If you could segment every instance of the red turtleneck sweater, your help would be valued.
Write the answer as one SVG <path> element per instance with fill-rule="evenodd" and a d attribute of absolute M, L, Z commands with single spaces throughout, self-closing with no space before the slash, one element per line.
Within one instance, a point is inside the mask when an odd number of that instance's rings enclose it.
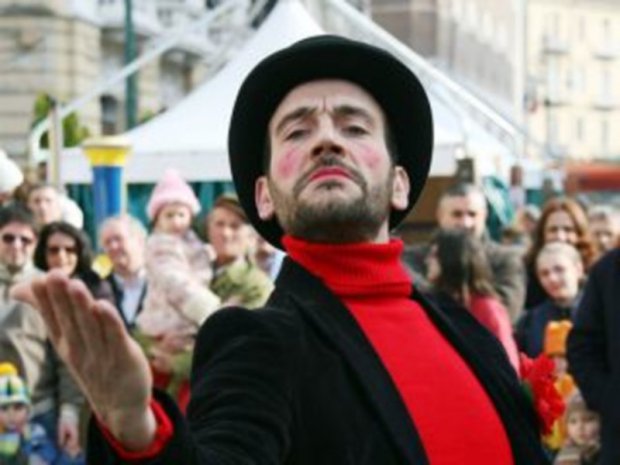
<path fill-rule="evenodd" d="M 379 356 L 392 378 L 419 433 L 431 465 L 510 465 L 514 463 L 507 435 L 490 399 L 466 363 L 432 323 L 422 308 L 411 299 L 412 283 L 400 260 L 403 244 L 399 240 L 385 244 L 370 244 L 330 245 L 309 243 L 288 236 L 282 241 L 291 258 L 320 278 L 324 283 L 344 304 L 353 315 Z M 104 428 L 104 433 L 123 459 L 133 462 L 156 455 L 171 438 L 172 428 L 163 411 L 154 403 L 153 408 L 159 423 L 157 438 L 148 450 L 140 453 L 128 453 Z"/>
<path fill-rule="evenodd" d="M 406 406 L 424 445 L 430 464 L 435 465 L 509 465 L 514 463 L 507 435 L 499 417 L 489 397 L 466 363 L 433 324 L 420 306 L 411 299 L 412 283 L 400 259 L 403 248 L 402 242 L 394 240 L 386 244 L 362 244 L 332 245 L 309 243 L 286 235 L 283 243 L 291 258 L 320 278 L 324 283 L 344 304 L 353 315 L 390 374 Z"/>

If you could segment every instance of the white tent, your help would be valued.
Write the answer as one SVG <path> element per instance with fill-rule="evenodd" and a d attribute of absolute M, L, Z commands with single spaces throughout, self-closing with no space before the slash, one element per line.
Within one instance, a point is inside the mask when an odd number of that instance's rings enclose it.
<path fill-rule="evenodd" d="M 226 66 L 173 108 L 143 125 L 125 134 L 133 148 L 126 167 L 125 178 L 129 183 L 156 182 L 167 167 L 176 167 L 188 181 L 230 180 L 227 152 L 227 133 L 234 100 L 244 78 L 261 59 L 273 52 L 306 37 L 323 33 L 321 28 L 298 0 L 281 0 L 250 40 L 245 44 Z M 463 138 L 456 125 L 446 120 L 451 117 L 449 110 L 432 99 L 435 118 L 435 145 L 432 172 L 437 175 L 450 175 L 454 173 L 455 165 L 454 155 L 457 148 L 462 145 Z M 62 160 L 61 177 L 64 183 L 89 183 L 92 177 L 88 164 L 80 149 L 65 150 Z"/>

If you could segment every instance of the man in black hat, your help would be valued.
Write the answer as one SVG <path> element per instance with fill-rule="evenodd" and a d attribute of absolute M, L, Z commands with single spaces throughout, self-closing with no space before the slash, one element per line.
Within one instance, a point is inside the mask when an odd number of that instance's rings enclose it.
<path fill-rule="evenodd" d="M 389 238 L 389 229 L 399 223 L 412 208 L 428 175 L 432 146 L 432 118 L 426 94 L 416 77 L 399 61 L 379 48 L 332 36 L 306 39 L 265 59 L 246 78 L 235 104 L 229 134 L 231 166 L 239 198 L 254 226 L 269 242 L 289 252 L 273 293 L 263 310 L 228 308 L 211 316 L 198 335 L 193 364 L 191 400 L 185 420 L 168 397 L 152 390 L 147 360 L 127 335 L 117 314 L 107 303 L 93 301 L 81 284 L 52 274 L 17 293 L 41 308 L 55 343 L 83 387 L 96 415 L 89 439 L 89 463 L 210 464 L 484 464 L 547 464 L 540 446 L 535 415 L 500 344 L 463 310 L 437 309 L 417 293 L 400 261 L 403 243 Z"/>

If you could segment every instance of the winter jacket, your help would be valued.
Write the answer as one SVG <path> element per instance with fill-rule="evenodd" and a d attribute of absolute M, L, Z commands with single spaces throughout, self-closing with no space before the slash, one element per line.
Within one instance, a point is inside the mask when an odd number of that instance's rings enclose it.
<path fill-rule="evenodd" d="M 239 305 L 249 308 L 256 308 L 262 306 L 267 300 L 273 289 L 273 283 L 269 277 L 254 263 L 246 258 L 240 258 L 232 263 L 224 266 L 216 270 L 215 276 L 211 284 L 211 290 L 221 298 L 223 305 Z"/>
<path fill-rule="evenodd" d="M 148 238 L 146 250 L 146 265 L 148 286 L 143 308 L 136 320 L 137 327 L 141 333 L 149 336 L 156 337 L 170 330 L 182 330 L 196 331 L 205 319 L 220 306 L 220 299 L 208 288 L 213 275 L 211 263 L 212 257 L 207 247 L 191 230 L 183 237 L 157 233 Z"/>

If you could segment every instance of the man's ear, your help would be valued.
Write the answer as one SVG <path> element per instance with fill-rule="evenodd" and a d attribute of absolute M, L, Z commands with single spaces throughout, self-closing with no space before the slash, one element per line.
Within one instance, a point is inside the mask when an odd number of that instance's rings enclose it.
<path fill-rule="evenodd" d="M 266 176 L 261 176 L 256 180 L 255 187 L 255 202 L 259 216 L 263 221 L 267 221 L 273 218 L 275 214 L 275 210 L 269 189 L 267 178 Z"/>
<path fill-rule="evenodd" d="M 394 168 L 394 174 L 392 188 L 391 206 L 395 210 L 405 210 L 408 206 L 409 202 L 410 182 L 408 175 L 405 169 L 399 165 Z"/>

